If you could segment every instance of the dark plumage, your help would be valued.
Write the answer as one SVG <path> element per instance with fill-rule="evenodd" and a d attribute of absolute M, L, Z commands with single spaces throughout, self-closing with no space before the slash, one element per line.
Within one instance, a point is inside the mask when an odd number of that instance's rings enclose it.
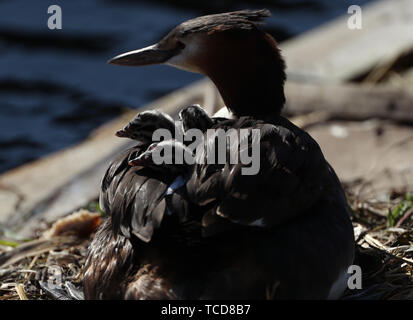
<path fill-rule="evenodd" d="M 241 224 L 251 224 L 255 223 L 267 226 L 274 226 L 301 214 L 318 202 L 321 197 L 337 186 L 338 181 L 332 169 L 325 160 L 317 143 L 306 133 L 287 120 L 281 117 L 272 124 L 246 117 L 240 119 L 223 121 L 211 127 L 215 129 L 234 130 L 246 129 L 250 130 L 255 129 L 260 130 L 260 164 L 258 173 L 251 175 L 242 174 L 242 170 L 252 165 L 239 162 L 232 164 L 227 161 L 225 165 L 210 165 L 205 158 L 202 164 L 198 164 L 188 185 L 192 201 L 200 204 L 216 198 L 219 204 L 217 209 L 221 215 Z M 240 149 L 240 141 L 228 149 L 228 154 L 233 154 Z M 205 149 L 211 149 L 215 146 L 213 137 L 205 142 Z M 341 195 L 345 203 L 341 189 L 337 187 L 337 195 Z M 267 193 L 271 189 L 271 198 Z M 252 139 L 250 134 L 246 139 Z M 277 208 L 275 213 L 271 208 Z M 206 158 L 206 151 L 202 156 Z"/>
<path fill-rule="evenodd" d="M 352 245 L 352 234 L 344 195 L 337 186 L 338 181 L 325 160 L 317 144 L 307 134 L 284 119 L 273 125 L 246 117 L 234 120 L 210 119 L 196 107 L 190 107 L 181 111 L 181 118 L 188 119 L 187 128 L 209 123 L 204 129 L 220 129 L 261 128 L 261 169 L 259 175 L 243 176 L 236 164 L 217 165 L 197 164 L 173 170 L 165 166 L 146 163 L 144 167 L 130 167 L 129 161 L 155 149 L 147 144 L 127 150 L 112 163 L 103 179 L 101 198 L 102 206 L 111 216 L 100 230 L 92 243 L 85 271 L 85 293 L 87 298 L 197 299 L 202 298 L 265 298 L 265 290 L 269 284 L 279 283 L 276 298 L 326 298 L 332 282 L 339 276 L 339 271 L 353 260 L 349 246 L 337 255 L 337 246 Z M 190 181 L 186 185 L 177 183 L 178 188 L 167 196 L 167 188 L 176 183 L 178 176 Z M 323 251 L 323 259 L 314 262 L 311 251 L 313 247 Z M 122 247 L 120 261 L 116 260 L 110 247 Z M 278 261 L 289 261 L 293 264 L 294 259 L 304 259 L 301 264 L 289 265 Z M 309 273 L 315 275 L 317 281 L 304 278 Z M 252 272 L 256 275 L 247 279 L 244 274 Z M 102 282 L 109 287 L 92 287 Z M 111 288 L 116 285 L 118 290 L 115 296 Z M 213 140 L 205 140 L 206 149 Z M 323 238 L 317 237 L 323 229 Z M 325 235 L 330 242 L 322 241 Z M 113 264 L 103 260 L 112 259 Z"/>
<path fill-rule="evenodd" d="M 118 136 L 130 138 L 137 141 L 138 145 L 121 153 L 111 164 L 103 177 L 100 196 L 100 206 L 104 211 L 112 216 L 112 225 L 115 233 L 120 233 L 124 236 L 130 238 L 132 234 L 145 242 L 150 242 L 154 229 L 159 228 L 166 209 L 166 190 L 182 172 L 179 166 L 151 166 L 131 166 L 130 162 L 144 153 L 150 146 L 152 142 L 152 134 L 158 129 L 168 129 L 174 136 L 176 124 L 169 115 L 157 110 L 140 113 L 126 125 L 124 129 L 117 132 Z M 179 206 L 183 210 L 182 215 L 186 215 L 187 205 Z"/>
<path fill-rule="evenodd" d="M 184 133 L 190 129 L 198 129 L 204 132 L 205 131 L 213 126 L 214 120 L 209 117 L 205 110 L 198 105 L 193 105 L 182 109 L 179 113 L 179 118 L 182 122 L 182 126 Z"/>
<path fill-rule="evenodd" d="M 150 258 L 146 265 L 145 250 L 161 245 L 159 250 L 166 250 L 164 244 L 174 242 L 180 247 L 184 236 L 199 238 L 195 233 L 200 231 L 199 226 L 193 235 L 191 223 L 187 224 L 187 216 L 194 206 L 185 200 L 185 189 L 181 186 L 171 192 L 167 192 L 181 172 L 180 168 L 173 170 L 160 166 L 145 167 L 139 166 L 130 166 L 129 162 L 136 158 L 147 150 L 152 142 L 152 133 L 157 129 L 162 128 L 170 130 L 174 133 L 175 123 L 170 117 L 160 111 L 152 111 L 139 114 L 123 129 L 117 132 L 118 136 L 131 138 L 137 141 L 138 145 L 122 152 L 111 164 L 107 170 L 102 180 L 100 199 L 100 206 L 110 216 L 99 229 L 90 246 L 83 279 L 85 299 L 102 299 L 177 298 L 175 295 L 155 290 L 152 292 L 145 279 L 150 283 L 154 283 L 152 277 L 158 268 Z M 166 232 L 161 232 L 154 239 L 154 231 L 160 227 L 162 221 Z M 171 218 L 165 217 L 170 209 L 175 213 Z M 144 244 L 151 241 L 150 248 Z M 138 287 L 141 281 L 143 287 Z"/>
<path fill-rule="evenodd" d="M 200 32 L 206 33 L 213 32 L 217 30 L 222 31 L 234 29 L 252 30 L 256 28 L 256 24 L 262 21 L 271 15 L 268 9 L 263 9 L 261 10 L 243 10 L 226 13 L 208 15 L 189 20 L 183 23 L 176 28 L 175 31 L 183 35 Z"/>

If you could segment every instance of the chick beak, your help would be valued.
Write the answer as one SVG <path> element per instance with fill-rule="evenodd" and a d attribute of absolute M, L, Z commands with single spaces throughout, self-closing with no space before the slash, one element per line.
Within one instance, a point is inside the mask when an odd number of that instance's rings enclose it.
<path fill-rule="evenodd" d="M 145 153 L 133 159 L 128 162 L 129 165 L 133 167 L 136 166 L 143 166 L 147 165 L 151 162 L 151 158 L 150 154 Z"/>
<path fill-rule="evenodd" d="M 134 159 L 133 159 L 128 162 L 129 166 L 133 167 L 138 166 L 142 166 L 144 165 L 144 161 L 140 160 L 142 159 L 136 158 Z"/>
<path fill-rule="evenodd" d="M 128 135 L 126 131 L 124 130 L 119 130 L 114 134 L 118 137 L 128 137 Z"/>
<path fill-rule="evenodd" d="M 109 60 L 108 63 L 116 65 L 131 66 L 142 66 L 154 64 L 160 64 L 165 62 L 172 57 L 177 53 L 177 49 L 160 49 L 157 44 L 140 49 L 128 52 L 119 55 Z"/>

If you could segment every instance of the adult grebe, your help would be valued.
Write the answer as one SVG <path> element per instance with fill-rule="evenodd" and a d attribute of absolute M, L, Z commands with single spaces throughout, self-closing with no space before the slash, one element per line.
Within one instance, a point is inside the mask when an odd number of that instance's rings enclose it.
<path fill-rule="evenodd" d="M 114 209 L 129 205 L 131 217 L 124 230 L 109 220 L 101 227 L 91 245 L 84 278 L 86 298 L 184 299 L 251 298 L 266 298 L 266 289 L 276 289 L 270 298 L 304 298 L 311 299 L 338 298 L 345 291 L 348 266 L 352 264 L 354 255 L 354 237 L 345 196 L 337 176 L 324 157 L 317 143 L 305 132 L 280 115 L 285 100 L 283 87 L 285 79 L 284 63 L 274 39 L 268 34 L 259 29 L 256 23 L 269 15 L 268 10 L 248 11 L 240 11 L 201 17 L 182 23 L 155 45 L 120 55 L 112 59 L 110 63 L 122 65 L 143 65 L 163 63 L 206 75 L 216 84 L 227 106 L 235 114 L 236 119 L 212 123 L 212 127 L 235 128 L 262 126 L 264 138 L 261 159 L 261 171 L 256 175 L 241 175 L 241 165 L 211 166 L 207 164 L 198 164 L 185 186 L 187 193 L 182 195 L 181 202 L 193 206 L 187 212 L 188 220 L 197 222 L 200 215 L 203 224 L 225 226 L 199 236 L 199 222 L 183 230 L 191 230 L 189 240 L 173 242 L 162 232 L 143 242 L 131 232 L 133 217 L 143 218 L 141 206 L 153 208 L 152 195 L 146 191 L 144 181 L 160 181 L 165 185 L 155 195 L 163 195 L 176 178 L 168 168 L 144 167 L 150 171 L 149 176 L 125 166 L 129 161 L 143 152 L 122 154 L 109 168 L 104 180 L 104 190 L 111 190 L 106 196 L 119 205 L 105 208 L 112 217 L 120 216 Z M 133 171 L 137 175 L 135 187 L 129 190 L 130 183 L 121 183 Z M 131 202 L 124 202 L 124 196 L 135 199 Z M 142 228 L 142 221 L 137 221 L 136 228 Z M 180 229 L 178 237 L 182 240 L 184 232 Z M 160 215 L 150 214 L 150 220 Z M 157 170 L 168 170 L 159 175 Z M 162 181 L 168 175 L 168 181 Z"/>

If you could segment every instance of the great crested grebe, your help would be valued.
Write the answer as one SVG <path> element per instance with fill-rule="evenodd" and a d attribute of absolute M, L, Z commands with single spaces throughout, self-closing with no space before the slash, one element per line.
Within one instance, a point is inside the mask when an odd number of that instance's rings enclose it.
<path fill-rule="evenodd" d="M 278 116 L 285 102 L 284 90 L 285 72 L 285 65 L 274 38 L 257 27 L 257 23 L 270 15 L 269 10 L 244 10 L 233 12 L 199 17 L 182 23 L 171 31 L 157 43 L 148 47 L 118 55 L 108 62 L 112 64 L 130 66 L 139 66 L 164 63 L 181 69 L 206 75 L 215 83 L 227 107 L 237 116 L 250 116 L 263 117 Z"/>
<path fill-rule="evenodd" d="M 280 115 L 284 102 L 284 63 L 276 42 L 271 36 L 258 28 L 257 23 L 270 14 L 267 10 L 245 10 L 201 17 L 182 23 L 155 45 L 123 54 L 112 59 L 109 63 L 135 66 L 163 63 L 206 75 L 216 84 L 229 110 L 235 115 L 234 119 L 210 118 L 198 108 L 184 109 L 181 113 L 183 131 L 196 127 L 204 131 L 210 128 L 261 128 L 261 168 L 257 175 L 241 175 L 241 164 L 210 165 L 200 162 L 191 166 L 157 166 L 150 163 L 149 153 L 160 145 L 148 141 L 126 151 L 113 161 L 103 179 L 101 197 L 104 209 L 110 216 L 99 229 L 90 247 L 84 274 L 85 298 L 165 299 L 276 298 L 313 299 L 338 298 L 345 290 L 348 276 L 347 271 L 354 259 L 354 237 L 345 196 L 337 176 L 324 157 L 317 143 L 305 132 Z M 156 114 L 154 125 L 142 128 L 130 126 L 117 134 L 137 139 L 135 131 L 172 126 L 174 121 L 155 120 L 161 114 Z M 140 133 L 140 140 L 150 135 Z M 173 143 L 175 147 L 186 148 L 173 142 L 162 143 Z M 209 148 L 209 140 L 205 140 L 205 147 Z"/>

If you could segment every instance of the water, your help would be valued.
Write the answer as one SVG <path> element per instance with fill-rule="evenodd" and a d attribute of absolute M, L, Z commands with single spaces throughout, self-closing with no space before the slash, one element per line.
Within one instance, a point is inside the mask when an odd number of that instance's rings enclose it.
<path fill-rule="evenodd" d="M 184 20 L 208 13 L 250 8 L 268 7 L 274 15 L 268 20 L 266 28 L 279 40 L 283 40 L 312 28 L 337 16 L 345 14 L 350 4 L 363 4 L 369 1 L 342 0 L 278 1 L 261 0 L 262 5 L 241 5 L 229 0 L 217 3 L 211 2 L 179 1 L 180 7 L 171 6 L 171 1 L 148 2 L 128 0 L 72 0 L 68 1 L 32 0 L 0 0 L 0 173 L 4 171 L 81 141 L 96 127 L 120 114 L 126 108 L 137 108 L 158 97 L 201 78 L 199 75 L 188 73 L 165 66 L 154 66 L 138 68 L 128 68 L 109 65 L 105 62 L 118 53 L 146 46 L 156 42 L 170 29 Z M 52 4 L 60 5 L 63 12 L 63 30 L 49 30 L 47 26 L 47 7 Z"/>

